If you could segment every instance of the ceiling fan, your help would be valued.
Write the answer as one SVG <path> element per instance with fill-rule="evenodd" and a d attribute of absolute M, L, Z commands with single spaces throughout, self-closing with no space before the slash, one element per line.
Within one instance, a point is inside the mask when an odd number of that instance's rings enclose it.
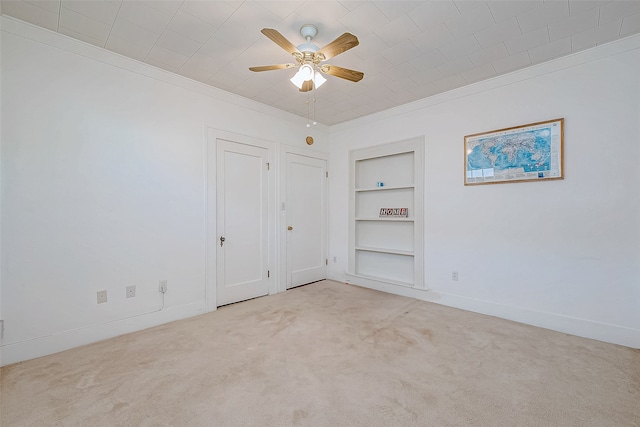
<path fill-rule="evenodd" d="M 301 68 L 291 80 L 302 92 L 307 92 L 322 85 L 326 80 L 321 73 L 356 82 L 360 81 L 365 75 L 361 72 L 327 64 L 320 63 L 332 58 L 360 44 L 357 37 L 349 33 L 344 33 L 333 41 L 320 49 L 310 41 L 317 35 L 318 29 L 313 24 L 305 24 L 300 28 L 300 33 L 307 41 L 296 47 L 275 29 L 264 28 L 260 31 L 278 45 L 293 56 L 296 62 L 292 63 L 264 66 L 250 67 L 251 71 L 258 72 L 294 68 Z"/>

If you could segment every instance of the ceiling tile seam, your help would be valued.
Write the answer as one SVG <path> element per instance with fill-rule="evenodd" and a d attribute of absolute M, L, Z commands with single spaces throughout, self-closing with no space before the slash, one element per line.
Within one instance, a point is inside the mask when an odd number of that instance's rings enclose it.
<path fill-rule="evenodd" d="M 421 28 L 415 20 L 407 13 L 404 14 L 409 18 L 409 19 L 417 28 L 421 29 Z M 448 29 L 448 28 L 446 29 L 450 32 Z M 421 52 L 423 51 L 419 49 Z M 388 16 L 387 19 L 389 19 Z M 397 17 L 396 19 L 398 19 Z M 384 40 L 383 41 L 384 43 Z"/>
<path fill-rule="evenodd" d="M 61 15 L 61 11 L 62 7 L 61 0 L 58 0 L 58 13 L 57 26 L 56 31 L 59 32 L 60 28 Z"/>
<path fill-rule="evenodd" d="M 173 32 L 192 41 L 197 43 L 200 45 L 187 59 L 183 64 L 178 67 L 179 72 L 186 64 L 188 62 L 194 57 L 196 53 L 200 51 L 200 50 L 204 44 L 190 38 L 174 31 L 169 29 L 168 24 L 163 32 L 154 45 L 154 48 L 156 45 L 162 48 L 180 55 L 186 57 L 183 52 L 179 52 L 170 48 L 166 46 L 159 45 L 158 42 L 166 32 Z"/>
<path fill-rule="evenodd" d="M 154 47 L 158 46 L 180 55 L 183 55 L 179 52 L 176 52 L 166 47 L 158 45 L 158 42 L 163 35 L 168 31 L 169 25 L 173 20 L 180 9 L 184 3 L 184 0 L 180 6 L 173 14 L 170 20 L 168 21 L 163 30 L 160 34 L 156 39 L 153 45 L 149 50 L 145 56 L 145 61 L 147 60 L 150 54 Z M 179 67 L 178 66 L 178 71 L 179 71 L 190 58 Z M 147 6 L 155 10 L 158 10 L 151 6 Z M 164 64 L 164 62 L 155 60 L 153 60 L 159 62 Z M 169 66 L 169 64 L 165 64 L 165 65 Z"/>
<path fill-rule="evenodd" d="M 157 46 L 159 47 L 175 53 L 180 54 L 179 52 L 175 52 L 172 50 L 159 45 L 158 45 L 158 41 L 162 36 L 165 32 L 167 27 L 166 26 L 162 33 L 161 33 L 157 35 L 157 37 L 152 45 L 148 50 L 144 57 L 144 62 L 146 62 L 148 58 L 149 60 L 149 55 L 153 49 Z M 154 34 L 158 34 L 149 30 L 146 30 Z M 153 60 L 159 62 L 164 64 L 164 62 L 156 60 Z M 170 64 L 166 64 L 164 65 L 170 66 Z"/>
<path fill-rule="evenodd" d="M 622 37 L 622 30 L 624 22 L 624 19 L 626 18 L 624 18 L 619 21 L 621 21 L 620 23 L 620 27 L 617 34 L 617 37 Z"/>
<path fill-rule="evenodd" d="M 92 44 L 99 47 L 104 48 L 106 48 L 100 44 L 101 43 L 105 43 L 101 40 L 83 33 L 79 32 L 75 30 L 64 26 L 60 26 L 60 28 L 59 33 L 62 34 L 66 35 L 73 38 L 73 39 L 82 41 L 86 43 Z M 89 41 L 85 39 L 80 39 L 73 35 L 69 34 L 70 33 L 74 33 L 83 36 L 88 39 L 91 39 L 92 41 Z M 66 30 L 66 32 L 62 32 L 61 30 Z M 96 42 L 100 42 L 98 43 L 93 43 L 94 40 Z"/>
<path fill-rule="evenodd" d="M 484 49 L 491 47 L 491 46 L 482 47 L 482 43 L 478 39 L 477 33 L 480 31 L 485 31 L 483 30 L 479 30 L 474 33 L 472 33 L 474 38 L 478 44 L 478 45 Z M 489 12 L 491 15 L 491 19 L 493 19 L 493 25 L 496 25 L 498 22 L 489 5 L 490 4 L 486 4 L 488 10 L 489 8 Z M 520 35 L 522 35 L 522 30 L 520 30 Z M 469 57 L 469 61 L 474 62 Z M 460 77 L 464 78 L 461 73 Z M 518 24 L 518 28 L 520 28 L 520 24 Z M 504 40 L 502 42 L 504 45 Z M 509 52 L 509 50 L 506 51 Z M 511 54 L 508 55 L 511 56 Z M 517 18 L 516 21 L 517 23 Z M 506 45 L 505 48 L 506 50 Z"/>
<path fill-rule="evenodd" d="M 455 1 L 452 1 L 453 5 L 455 6 L 458 11 L 459 15 L 462 16 L 463 14 L 458 5 Z"/>
<path fill-rule="evenodd" d="M 234 8 L 234 10 L 220 25 L 216 26 L 214 30 L 206 41 L 201 45 L 203 46 L 209 42 L 213 39 L 221 42 L 227 44 L 223 41 L 215 37 L 216 32 L 237 12 L 238 8 Z M 185 1 L 183 2 L 178 10 L 209 25 L 213 26 L 213 24 L 203 20 L 199 17 L 191 13 L 186 10 L 182 10 L 182 6 L 184 5 Z M 180 33 L 177 33 L 182 35 L 187 38 L 192 39 L 189 37 Z M 174 16 L 169 23 L 170 24 L 173 20 Z M 200 47 L 196 52 L 200 51 Z M 225 4 L 229 4 L 226 1 Z"/>
<path fill-rule="evenodd" d="M 216 37 L 215 36 L 219 29 L 223 27 L 226 22 L 231 19 L 231 17 L 235 15 L 240 7 L 246 3 L 244 0 L 241 5 L 235 8 L 234 7 L 234 12 L 230 14 L 227 18 L 212 34 L 206 42 L 201 45 L 201 46 L 192 56 L 199 52 L 202 47 L 212 39 L 214 39 L 222 43 L 227 44 L 224 40 Z M 223 70 L 225 68 L 231 64 L 239 57 L 246 52 L 259 40 L 259 36 L 256 36 L 256 40 L 252 43 L 246 48 L 240 52 L 235 56 L 227 61 L 227 64 L 214 73 L 214 74 L 210 80 Z M 258 3 L 255 4 L 260 7 L 266 11 L 279 19 L 278 23 L 280 24 L 284 19 L 281 19 L 270 11 L 262 6 Z M 243 84 L 248 78 L 240 83 L 231 87 L 235 88 Z M 215 86 L 215 81 L 211 84 Z M 290 15 L 295 12 L 294 10 Z"/>
<path fill-rule="evenodd" d="M 159 34 L 150 48 L 148 48 L 146 53 L 144 56 L 143 62 L 147 62 L 146 61 L 149 55 L 153 49 L 157 44 L 157 42 L 161 36 L 163 34 Z M 128 41 L 127 41 L 127 43 L 133 43 Z M 161 62 L 160 60 L 159 62 Z M 168 63 L 167 65 L 169 65 Z"/>
<path fill-rule="evenodd" d="M 115 17 L 112 23 L 111 21 L 111 24 L 99 20 L 93 17 L 87 15 L 75 9 L 69 7 L 62 5 L 61 4 L 61 9 L 63 8 L 70 11 L 89 19 L 103 24 L 106 25 L 111 25 L 112 28 L 116 18 Z M 118 11 L 119 11 L 122 4 L 122 0 L 120 0 L 120 4 L 118 7 Z M 117 13 L 116 16 L 117 18 Z"/>
<path fill-rule="evenodd" d="M 448 22 L 452 22 L 460 18 L 461 17 L 465 15 L 461 13 L 460 12 L 460 16 L 456 18 L 445 21 L 443 23 L 449 32 L 453 35 L 455 40 L 460 40 L 467 36 L 469 34 L 466 34 L 460 37 L 456 37 L 454 33 L 451 29 L 447 23 Z M 494 26 L 497 22 L 490 7 L 489 6 L 485 4 L 486 7 L 491 15 L 493 22 Z M 476 36 L 476 32 L 471 33 L 478 44 L 481 46 Z M 482 29 L 478 30 L 478 31 L 482 31 Z M 454 4 L 455 6 L 455 1 Z"/>
<path fill-rule="evenodd" d="M 119 5 L 118 7 L 118 11 L 117 11 L 112 24 L 110 28 L 109 33 L 105 42 L 105 46 L 104 44 L 105 50 L 107 45 L 108 44 L 112 34 L 113 29 L 120 13 L 122 7 L 123 1 L 121 0 Z"/>
<path fill-rule="evenodd" d="M 625 19 L 621 19 L 618 21 L 620 21 L 618 30 L 616 34 L 616 37 L 619 38 L 622 30 L 623 20 Z M 595 44 L 598 45 L 599 45 L 603 42 L 599 42 Z M 606 41 L 607 44 L 610 41 Z"/>
<path fill-rule="evenodd" d="M 388 21 L 387 23 L 393 22 L 392 21 L 392 19 L 387 16 L 376 4 L 377 3 L 373 2 L 373 6 L 377 9 L 379 13 L 383 15 Z"/>
<path fill-rule="evenodd" d="M 61 0 L 57 0 L 58 2 L 58 14 L 56 26 L 56 30 L 54 31 L 58 32 L 60 27 L 60 16 Z M 27 3 L 32 6 L 42 10 L 51 15 L 51 11 L 39 6 L 38 4 L 30 2 Z M 36 25 L 40 26 L 38 24 L 34 24 L 32 25 Z"/>
<path fill-rule="evenodd" d="M 525 50 L 527 53 L 529 57 L 531 64 L 534 64 L 534 61 L 532 61 L 530 54 L 531 49 L 534 49 L 542 46 L 535 46 Z M 551 43 L 551 39 L 549 29 L 549 25 L 546 25 L 544 28 L 546 29 L 547 39 L 548 43 Z M 532 30 L 532 31 L 536 31 L 537 30 Z M 510 55 L 511 56 L 512 56 L 511 52 Z M 529 34 L 531 31 L 528 32 Z M 528 33 L 523 33 L 526 34 Z M 518 52 L 521 53 L 523 52 Z"/>
<path fill-rule="evenodd" d="M 467 84 L 471 84 L 478 83 L 481 81 L 486 80 L 486 77 L 485 79 L 477 80 L 472 80 L 466 79 L 464 75 L 461 73 L 460 72 L 460 76 Z M 496 71 L 494 66 L 493 63 L 488 63 L 488 64 L 491 68 L 493 70 L 494 74 L 491 78 L 496 77 L 504 73 L 499 73 Z M 474 68 L 478 68 L 480 67 L 476 67 Z"/>
<path fill-rule="evenodd" d="M 246 48 L 233 59 L 229 62 L 232 62 L 240 56 L 246 52 L 249 51 L 252 46 L 259 41 L 261 36 L 256 36 L 255 40 L 253 43 L 249 44 L 247 48 Z M 258 2 L 256 2 L 257 6 L 264 10 L 268 13 L 278 18 L 278 26 L 284 20 L 263 6 Z M 238 7 L 230 17 L 234 14 L 236 13 L 239 8 L 240 7 Z M 241 6 L 245 4 L 247 0 L 243 0 L 243 2 Z"/>
<path fill-rule="evenodd" d="M 483 48 L 478 39 L 476 35 L 476 33 L 472 33 L 474 39 L 478 45 L 479 47 L 480 45 L 481 49 L 485 49 L 487 48 Z M 470 57 L 469 54 L 466 54 L 467 58 L 472 64 L 473 62 Z M 494 21 L 495 23 L 495 18 Z M 489 9 L 490 11 L 490 8 Z"/>
<path fill-rule="evenodd" d="M 571 53 L 575 53 L 576 52 L 574 44 L 575 43 L 574 36 L 576 34 L 572 34 L 568 36 L 570 44 L 570 51 Z"/>
<path fill-rule="evenodd" d="M 65 6 L 61 4 L 59 15 L 61 18 L 61 9 L 64 8 L 67 10 L 82 16 L 87 19 L 107 25 L 110 25 L 103 22 L 99 21 L 92 17 L 88 16 L 73 9 Z M 105 49 L 115 22 L 115 18 L 114 21 L 110 26 L 109 32 L 106 39 L 98 46 L 105 48 Z M 72 31 L 80 33 L 95 40 L 99 40 L 99 39 L 84 33 L 62 26 L 59 23 L 58 28 L 58 33 L 61 29 L 65 29 Z"/>
<path fill-rule="evenodd" d="M 182 4 L 180 8 L 178 10 L 186 14 L 203 22 L 204 22 L 209 25 L 214 26 L 214 25 L 209 22 L 202 20 L 200 17 L 193 14 L 187 11 L 182 9 Z M 218 27 L 217 25 L 214 32 L 218 30 L 222 24 L 221 23 Z"/>
<path fill-rule="evenodd" d="M 595 28 L 597 28 L 601 26 L 600 21 L 601 21 L 602 13 L 602 5 L 600 6 L 598 6 L 598 19 L 597 24 Z M 618 28 L 617 37 L 620 37 L 621 35 L 622 27 L 622 23 L 624 19 L 625 18 L 621 18 L 620 21 L 620 27 Z M 596 43 L 596 45 L 599 45 L 601 43 Z"/>
<path fill-rule="evenodd" d="M 508 50 L 503 40 L 499 42 L 494 44 L 480 50 L 481 51 L 472 52 L 469 54 L 467 54 L 467 58 L 469 59 L 472 64 L 474 64 L 475 68 L 485 65 L 487 63 L 481 63 L 479 64 L 475 62 L 471 56 L 471 54 L 483 51 L 493 48 L 499 45 L 501 45 L 508 54 L 507 57 L 513 56 Z M 490 63 L 494 63 L 491 61 L 487 62 Z"/>
<path fill-rule="evenodd" d="M 522 29 L 521 23 L 519 22 L 518 15 L 516 15 L 515 18 L 518 25 L 519 31 L 520 31 L 520 35 L 524 35 L 525 34 Z M 533 31 L 535 31 L 534 29 Z"/>
<path fill-rule="evenodd" d="M 148 2 L 147 6 L 159 12 L 167 12 L 161 8 L 157 8 L 153 6 L 156 3 L 153 0 Z M 177 7 L 175 12 L 174 13 L 174 17 L 177 12 L 177 11 L 181 9 L 185 2 L 185 0 L 182 0 L 180 4 L 181 5 Z"/>
<path fill-rule="evenodd" d="M 526 52 L 527 52 L 527 55 L 529 59 L 529 62 L 532 66 L 533 64 L 533 62 L 531 58 L 530 52 L 529 48 Z"/>
<path fill-rule="evenodd" d="M 492 17 L 494 24 L 496 24 L 499 22 L 496 19 L 494 14 L 490 6 L 488 4 L 486 5 L 488 10 Z"/>
<path fill-rule="evenodd" d="M 582 47 L 584 48 L 582 48 L 577 50 L 575 50 L 574 44 L 574 40 L 575 36 L 577 36 L 589 31 L 593 31 L 591 30 L 596 29 L 599 27 L 596 27 L 589 29 L 576 33 L 575 33 L 570 36 L 569 36 L 571 43 L 571 52 L 573 53 L 584 50 L 589 48 Z M 618 28 L 616 37 L 619 38 L 622 27 L 623 20 L 622 19 L 613 22 L 619 22 L 619 26 Z M 603 40 L 605 41 L 596 42 L 593 46 L 597 46 L 602 44 L 611 42 L 613 40 Z"/>
<path fill-rule="evenodd" d="M 203 46 L 204 46 L 208 43 L 213 39 L 222 43 L 224 42 L 214 37 L 215 32 L 216 34 L 217 28 L 209 37 L 203 44 L 179 33 L 175 33 L 181 35 L 190 40 L 200 43 L 200 47 L 189 57 L 186 62 L 179 67 L 179 73 L 193 57 L 201 51 Z M 213 59 L 217 59 L 215 57 L 202 53 L 200 54 Z M 211 76 L 212 77 L 219 73 L 224 67 L 222 67 Z M 237 56 L 228 61 L 230 64 Z M 167 49 L 172 51 L 171 49 L 165 48 Z M 193 14 L 189 16 L 194 16 Z M 180 52 L 175 52 L 178 53 Z"/>
<path fill-rule="evenodd" d="M 212 35 L 210 35 L 208 39 L 203 43 L 190 37 L 190 36 L 181 32 L 176 31 L 177 30 L 173 29 L 170 30 L 190 40 L 198 43 L 202 45 L 206 43 L 211 39 Z M 182 10 L 179 9 L 177 10 L 181 12 L 187 14 L 192 17 L 205 24 L 210 25 L 211 25 L 201 19 L 200 18 L 193 15 L 189 14 Z M 174 19 L 177 14 L 177 11 L 176 13 L 169 22 L 166 27 L 166 29 L 170 29 L 169 28 Z M 216 32 L 219 28 L 215 28 L 212 34 Z"/>

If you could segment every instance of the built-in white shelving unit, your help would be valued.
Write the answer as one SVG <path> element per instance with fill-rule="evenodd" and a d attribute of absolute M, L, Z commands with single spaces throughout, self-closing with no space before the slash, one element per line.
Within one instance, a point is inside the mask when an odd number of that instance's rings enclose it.
<path fill-rule="evenodd" d="M 423 137 L 350 151 L 350 227 L 348 276 L 353 277 L 353 281 L 365 284 L 367 280 L 417 288 L 424 288 L 423 269 L 424 256 L 423 247 L 423 221 L 424 141 Z M 408 208 L 408 217 L 380 217 L 380 208 Z"/>

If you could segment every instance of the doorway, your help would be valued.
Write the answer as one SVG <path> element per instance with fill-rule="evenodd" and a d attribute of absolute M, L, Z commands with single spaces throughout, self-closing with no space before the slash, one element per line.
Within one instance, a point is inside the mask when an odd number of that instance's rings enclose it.
<path fill-rule="evenodd" d="M 327 261 L 327 163 L 325 159 L 290 152 L 286 152 L 284 161 L 286 189 L 285 193 L 286 227 L 286 288 L 288 289 L 326 278 Z"/>
<path fill-rule="evenodd" d="M 275 261 L 274 216 L 273 207 L 275 183 L 271 166 L 274 148 L 270 142 L 209 128 L 207 154 L 207 285 L 206 290 L 207 310 L 213 310 L 217 307 L 274 293 L 273 284 L 275 280 L 270 267 Z"/>

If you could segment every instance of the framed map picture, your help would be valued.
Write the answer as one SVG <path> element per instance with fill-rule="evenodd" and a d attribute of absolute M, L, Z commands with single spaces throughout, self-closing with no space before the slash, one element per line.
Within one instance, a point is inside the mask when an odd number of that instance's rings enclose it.
<path fill-rule="evenodd" d="M 473 185 L 563 179 L 563 136 L 564 118 L 464 136 L 465 185 Z"/>

